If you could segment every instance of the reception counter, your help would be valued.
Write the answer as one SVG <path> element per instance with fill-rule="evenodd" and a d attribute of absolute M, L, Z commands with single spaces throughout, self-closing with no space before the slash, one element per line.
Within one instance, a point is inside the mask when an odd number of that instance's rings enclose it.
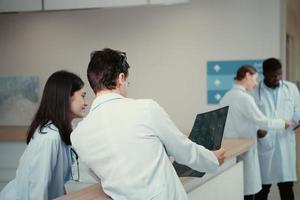
<path fill-rule="evenodd" d="M 243 162 L 236 163 L 236 156 L 237 156 L 245 152 L 254 144 L 254 140 L 240 139 L 224 139 L 222 145 L 226 150 L 226 158 L 225 162 L 219 169 L 216 173 L 212 174 L 207 173 L 202 177 L 200 178 L 182 177 L 181 180 L 185 189 L 187 192 L 189 199 L 199 199 L 200 196 L 202 200 L 203 199 L 213 199 L 215 200 L 222 199 L 239 200 L 243 198 Z M 98 183 L 68 194 L 56 199 L 61 200 L 84 200 L 88 199 L 99 200 L 106 200 L 110 198 L 103 192 L 101 185 Z"/>
<path fill-rule="evenodd" d="M 189 199 L 207 199 L 221 200 L 222 199 L 239 200 L 243 198 L 243 162 L 236 163 L 236 156 L 237 156 L 245 152 L 254 144 L 254 140 L 236 139 L 224 139 L 222 145 L 226 150 L 226 159 L 224 164 L 220 167 L 216 173 L 212 174 L 207 173 L 202 178 L 193 178 L 185 177 L 181 178 L 184 187 L 187 192 Z M 0 159 L 6 161 L 0 163 L 0 189 L 4 187 L 5 184 L 15 176 L 15 172 L 18 164 L 19 159 L 26 147 L 25 141 L 26 137 L 27 127 L 23 126 L 0 126 Z M 67 185 L 67 191 L 71 192 L 57 199 L 62 200 L 72 199 L 76 200 L 94 199 L 102 200 L 109 199 L 104 193 L 100 184 L 98 183 L 87 181 L 76 183 L 70 181 Z M 68 186 L 70 186 L 70 190 L 68 190 Z"/>

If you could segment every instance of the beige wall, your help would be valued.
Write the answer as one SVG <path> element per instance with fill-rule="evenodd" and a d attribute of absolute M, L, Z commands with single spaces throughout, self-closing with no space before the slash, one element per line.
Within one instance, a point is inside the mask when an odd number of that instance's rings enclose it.
<path fill-rule="evenodd" d="M 42 88 L 47 77 L 56 70 L 65 69 L 75 72 L 84 78 L 87 83 L 85 73 L 89 57 L 89 53 L 93 50 L 108 47 L 119 49 L 127 52 L 128 60 L 131 65 L 130 74 L 130 96 L 136 98 L 152 98 L 158 101 L 167 111 L 181 130 L 190 131 L 196 114 L 212 108 L 206 104 L 206 64 L 208 60 L 254 59 L 265 58 L 271 56 L 280 57 L 281 47 L 280 0 L 192 0 L 189 4 L 166 6 L 84 10 L 76 11 L 9 14 L 0 15 L 0 71 L 1 75 L 24 75 L 32 74 L 40 77 Z M 92 100 L 92 91 L 88 89 L 88 101 Z M 12 124 L 23 124 L 28 122 L 17 121 Z"/>
<path fill-rule="evenodd" d="M 287 32 L 291 37 L 292 35 L 293 43 L 291 47 L 292 52 L 290 56 L 291 64 L 288 69 L 289 73 L 287 79 L 294 82 L 299 81 L 300 81 L 300 56 L 299 58 L 300 50 L 300 12 L 299 14 L 300 8 L 300 1 L 296 0 L 287 0 Z M 299 130 L 296 135 L 297 149 L 297 155 L 300 155 L 300 139 Z M 295 185 L 295 190 L 296 197 L 300 195 L 300 189 L 299 191 L 300 185 L 298 181 Z M 297 171 L 299 177 L 300 169 L 300 163 L 298 159 L 297 162 Z"/>
<path fill-rule="evenodd" d="M 299 58 L 300 50 L 300 12 L 299 14 L 300 8 L 300 1 L 296 0 L 287 0 L 287 34 L 289 34 L 292 38 L 293 43 L 292 44 L 291 49 L 292 51 L 290 56 L 291 64 L 290 68 L 288 69 L 289 73 L 287 78 L 292 81 L 297 82 L 295 81 L 300 81 L 300 56 Z"/>

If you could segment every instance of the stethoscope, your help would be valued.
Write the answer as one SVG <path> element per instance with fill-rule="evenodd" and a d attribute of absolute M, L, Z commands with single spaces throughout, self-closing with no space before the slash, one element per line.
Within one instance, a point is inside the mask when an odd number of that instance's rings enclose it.
<path fill-rule="evenodd" d="M 262 81 L 260 81 L 259 84 L 258 89 L 259 103 L 260 104 L 262 104 L 261 99 L 261 95 Z M 280 88 L 282 85 L 282 87 L 286 87 L 289 92 L 289 88 L 288 84 L 281 80 L 280 82 L 281 82 Z M 300 127 L 300 121 L 299 119 L 298 125 L 293 128 L 293 132 L 294 131 Z"/>
<path fill-rule="evenodd" d="M 71 179 L 77 182 L 81 181 L 80 180 L 80 176 L 79 165 L 79 157 L 77 153 L 73 147 L 71 147 L 70 150 L 71 158 L 74 158 L 75 156 L 75 160 L 74 161 L 76 162 L 77 170 L 76 169 L 77 174 L 77 178 L 75 178 L 72 169 L 71 172 Z M 74 156 L 74 157 L 72 156 L 73 154 Z"/>
<path fill-rule="evenodd" d="M 262 81 L 260 81 L 258 87 L 258 92 L 259 102 L 261 102 L 261 93 L 262 85 Z M 286 87 L 289 91 L 289 87 L 288 84 L 287 84 L 282 80 L 280 80 L 281 83 L 279 87 Z"/>
<path fill-rule="evenodd" d="M 70 147 L 70 153 L 72 161 L 76 162 L 76 167 L 78 168 L 74 171 L 77 173 L 77 177 L 74 176 L 73 171 L 72 169 L 71 172 L 71 179 L 77 182 L 81 181 L 80 180 L 79 162 L 79 156 L 73 147 Z M 92 111 L 96 110 L 98 108 L 103 104 L 107 102 L 119 99 L 121 99 L 121 97 L 117 97 L 115 98 L 109 99 L 105 101 L 100 103 L 90 110 Z"/>

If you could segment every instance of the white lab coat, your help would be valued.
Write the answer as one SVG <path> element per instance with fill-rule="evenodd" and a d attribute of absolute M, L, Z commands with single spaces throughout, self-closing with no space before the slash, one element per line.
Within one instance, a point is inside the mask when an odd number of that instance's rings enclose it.
<path fill-rule="evenodd" d="M 157 103 L 152 100 L 136 100 L 123 97 L 115 93 L 111 93 L 97 97 L 92 104 L 90 112 L 85 119 L 81 121 L 71 135 L 71 140 L 73 145 L 82 161 L 100 178 L 104 192 L 116 200 L 155 200 L 178 199 L 183 200 L 187 199 L 186 193 L 170 161 L 168 156 L 174 156 L 177 162 L 188 165 L 193 168 L 200 171 L 214 172 L 218 167 L 218 160 L 212 152 L 199 145 L 192 142 L 184 135 L 179 131 L 162 108 Z"/>
<path fill-rule="evenodd" d="M 296 148 L 295 135 L 291 128 L 286 130 L 276 131 L 268 131 L 268 134 L 263 138 L 258 138 L 258 151 L 260 166 L 262 181 L 263 184 L 269 184 L 281 182 L 293 181 L 297 181 L 296 168 Z M 274 90 L 269 88 L 261 81 L 253 93 L 256 101 L 260 109 L 267 117 L 274 118 L 281 118 L 299 123 L 300 117 L 300 97 L 298 89 L 295 84 L 287 81 L 281 81 L 279 87 Z"/>
<path fill-rule="evenodd" d="M 285 125 L 284 120 L 278 119 L 271 120 L 265 117 L 259 109 L 255 103 L 254 99 L 245 89 L 245 88 L 239 85 L 235 85 L 231 90 L 227 92 L 220 102 L 223 106 L 230 105 L 224 133 L 224 137 L 231 138 L 247 138 L 256 140 L 256 132 L 258 127 L 266 129 L 284 129 Z M 258 157 L 257 152 L 257 148 L 256 144 L 250 148 L 249 151 L 237 157 L 238 161 L 244 161 L 244 195 L 249 195 L 257 193 L 261 188 L 261 181 L 260 174 Z"/>
<path fill-rule="evenodd" d="M 61 139 L 57 128 L 52 124 L 41 130 L 42 132 L 47 134 L 41 134 L 37 131 L 34 133 L 34 137 L 27 146 L 20 160 L 15 179 L 9 182 L 0 193 L 0 200 L 50 200 L 65 194 L 64 183 L 70 179 L 71 168 L 70 147 L 66 145 Z"/>

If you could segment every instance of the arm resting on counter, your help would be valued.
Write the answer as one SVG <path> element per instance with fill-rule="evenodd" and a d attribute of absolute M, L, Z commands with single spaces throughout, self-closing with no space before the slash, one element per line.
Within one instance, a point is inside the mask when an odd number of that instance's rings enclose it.
<path fill-rule="evenodd" d="M 56 199 L 59 200 L 82 200 L 86 199 L 105 200 L 110 200 L 109 196 L 106 195 L 103 191 L 101 184 L 97 183 L 98 184 L 95 184 L 80 190 L 63 196 L 59 198 Z M 226 148 L 225 159 L 229 160 L 247 151 L 255 142 L 254 140 L 246 139 L 224 139 L 222 143 L 222 147 Z M 189 179 L 194 179 L 190 177 L 185 177 L 181 180 L 184 185 L 188 180 Z"/>

